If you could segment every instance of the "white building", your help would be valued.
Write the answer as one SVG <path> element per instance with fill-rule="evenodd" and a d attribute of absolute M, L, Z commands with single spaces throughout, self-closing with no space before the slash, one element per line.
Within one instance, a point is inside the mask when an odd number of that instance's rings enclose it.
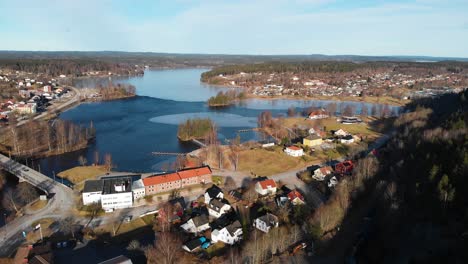
<path fill-rule="evenodd" d="M 323 181 L 327 175 L 331 174 L 333 171 L 331 167 L 327 166 L 328 167 L 322 167 L 315 170 L 313 175 L 312 178 L 319 181 Z"/>
<path fill-rule="evenodd" d="M 354 143 L 354 137 L 350 135 L 347 135 L 340 139 L 340 143 L 345 144 L 350 144 Z"/>
<path fill-rule="evenodd" d="M 89 205 L 95 203 L 100 203 L 101 199 L 103 184 L 102 180 L 89 180 L 87 181 L 86 181 L 83 189 L 82 196 L 83 205 Z"/>
<path fill-rule="evenodd" d="M 103 179 L 103 188 L 101 196 L 101 203 L 102 209 L 107 210 L 117 209 L 128 208 L 132 207 L 133 203 L 132 182 L 130 177 L 115 177 Z"/>
<path fill-rule="evenodd" d="M 224 214 L 231 210 L 231 206 L 226 202 L 223 201 L 219 199 L 212 199 L 209 204 L 208 209 L 209 215 L 214 217 L 217 218 L 218 218 Z"/>
<path fill-rule="evenodd" d="M 19 104 L 14 108 L 14 112 L 15 111 L 21 114 L 35 114 L 37 110 L 36 105 L 35 103 L 29 103 L 25 104 Z"/>
<path fill-rule="evenodd" d="M 212 243 L 216 243 L 216 242 L 220 241 L 227 244 L 232 245 L 236 243 L 242 239 L 243 232 L 242 230 L 242 226 L 238 220 L 236 220 L 236 221 L 229 225 L 219 230 L 217 229 L 213 230 L 211 234 L 211 239 Z"/>
<path fill-rule="evenodd" d="M 212 185 L 212 187 L 208 188 L 205 193 L 204 196 L 205 204 L 207 204 L 208 205 L 210 203 L 211 199 L 224 199 L 224 194 L 220 188 L 216 185 Z"/>
<path fill-rule="evenodd" d="M 300 157 L 304 155 L 303 150 L 302 148 L 295 146 L 289 146 L 291 147 L 286 147 L 284 151 L 286 154 L 295 157 Z"/>
<path fill-rule="evenodd" d="M 277 188 L 276 182 L 272 179 L 268 179 L 257 182 L 255 185 L 255 191 L 261 195 L 272 195 L 276 194 Z"/>
<path fill-rule="evenodd" d="M 334 134 L 335 136 L 339 136 L 343 137 L 348 135 L 350 134 L 342 129 L 340 129 L 334 132 Z"/>
<path fill-rule="evenodd" d="M 268 233 L 271 228 L 275 228 L 278 227 L 279 223 L 279 222 L 278 218 L 275 215 L 268 213 L 265 215 L 255 219 L 253 225 L 255 227 L 263 232 Z"/>
<path fill-rule="evenodd" d="M 185 224 L 181 225 L 181 228 L 190 233 L 197 233 L 202 232 L 210 228 L 208 217 L 205 215 L 201 215 L 192 218 L 188 220 Z"/>
<path fill-rule="evenodd" d="M 132 185 L 133 198 L 134 200 L 135 201 L 139 199 L 144 197 L 145 195 L 145 187 L 143 183 L 142 179 L 140 179 L 138 180 L 133 182 Z"/>

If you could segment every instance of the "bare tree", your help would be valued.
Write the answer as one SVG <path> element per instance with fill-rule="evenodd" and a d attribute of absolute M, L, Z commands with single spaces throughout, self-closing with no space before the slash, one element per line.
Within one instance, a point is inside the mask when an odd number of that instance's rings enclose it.
<path fill-rule="evenodd" d="M 74 236 L 75 230 L 75 219 L 71 216 L 69 216 L 59 220 L 59 230 L 65 234 L 71 234 L 73 238 L 75 238 L 75 234 Z"/>
<path fill-rule="evenodd" d="M 17 193 L 19 198 L 26 203 L 30 203 L 31 202 L 38 197 L 38 193 L 35 187 L 34 187 L 28 183 L 24 182 L 22 183 L 20 183 L 17 187 Z"/>
<path fill-rule="evenodd" d="M 19 212 L 19 204 L 20 202 L 17 196 L 16 191 L 15 193 L 12 189 L 8 189 L 4 192 L 3 199 L 3 205 L 6 209 L 10 210 L 14 210 L 18 215 Z"/>
<path fill-rule="evenodd" d="M 97 150 L 94 152 L 94 163 L 95 165 L 99 165 L 100 162 L 99 153 Z"/>
<path fill-rule="evenodd" d="M 147 259 L 147 263 L 152 264 L 170 264 L 177 263 L 181 257 L 180 246 L 182 243 L 181 239 L 174 233 L 167 231 L 163 232 L 157 232 L 155 241 L 153 246 L 149 247 L 145 250 L 145 254 Z"/>
<path fill-rule="evenodd" d="M 242 195 L 243 199 L 244 199 L 251 203 L 256 201 L 258 197 L 258 194 L 255 189 L 255 185 L 254 184 L 250 184 L 248 188 L 244 191 Z"/>
<path fill-rule="evenodd" d="M 85 166 L 87 163 L 87 159 L 82 155 L 80 155 L 78 159 L 78 161 L 81 166 Z"/>
<path fill-rule="evenodd" d="M 104 162 L 105 166 L 107 171 L 110 171 L 111 170 L 113 166 L 112 162 L 112 158 L 111 154 L 107 153 L 106 155 L 105 153 Z"/>

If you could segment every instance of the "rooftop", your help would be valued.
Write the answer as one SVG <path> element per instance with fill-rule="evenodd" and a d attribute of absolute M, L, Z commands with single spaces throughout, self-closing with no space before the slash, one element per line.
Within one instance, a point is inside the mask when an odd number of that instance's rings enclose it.
<path fill-rule="evenodd" d="M 277 187 L 276 182 L 272 179 L 268 179 L 266 180 L 260 181 L 258 182 L 262 188 L 263 189 L 268 189 L 268 187 L 275 188 Z"/>
<path fill-rule="evenodd" d="M 132 182 L 131 177 L 125 176 L 123 177 L 114 177 L 110 179 L 103 179 L 103 189 L 102 187 L 103 193 L 101 194 L 111 194 L 118 193 L 131 192 L 132 190 L 131 185 L 132 187 Z"/>
<path fill-rule="evenodd" d="M 103 181 L 101 180 L 88 180 L 87 182 L 86 180 L 83 190 L 84 193 L 91 192 L 98 192 L 102 191 L 103 187 Z"/>

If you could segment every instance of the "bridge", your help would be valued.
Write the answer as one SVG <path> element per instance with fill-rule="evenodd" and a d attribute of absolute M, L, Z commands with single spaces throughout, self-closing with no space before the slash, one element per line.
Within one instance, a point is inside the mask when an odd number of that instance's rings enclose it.
<path fill-rule="evenodd" d="M 33 169 L 15 161 L 7 156 L 0 154 L 0 166 L 5 170 L 18 177 L 21 181 L 25 181 L 43 191 L 48 195 L 53 191 L 55 184 L 62 184 L 57 182 L 45 175 L 34 170 Z"/>

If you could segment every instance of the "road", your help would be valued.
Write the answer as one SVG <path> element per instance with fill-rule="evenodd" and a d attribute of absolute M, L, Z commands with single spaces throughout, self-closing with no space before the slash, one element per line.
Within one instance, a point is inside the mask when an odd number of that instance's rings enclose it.
<path fill-rule="evenodd" d="M 65 214 L 69 213 L 74 206 L 73 191 L 64 185 L 54 181 L 48 177 L 5 156 L 0 154 L 0 165 L 6 170 L 12 173 L 22 180 L 24 180 L 28 182 L 49 194 L 50 198 L 46 207 L 32 214 L 24 215 L 8 223 L 0 229 L 0 256 L 8 255 L 11 251 L 11 249 L 22 243 L 24 240 L 21 235 L 22 231 L 26 231 L 30 230 L 33 223 L 43 218 L 61 218 Z"/>
<path fill-rule="evenodd" d="M 326 199 L 323 195 L 314 188 L 310 188 L 302 181 L 297 177 L 297 173 L 301 172 L 307 169 L 309 166 L 296 169 L 268 176 L 270 178 L 276 181 L 280 181 L 285 184 L 293 186 L 307 193 L 309 198 L 312 200 L 312 206 L 316 208 L 320 207 Z M 243 186 L 245 178 L 251 179 L 248 173 L 236 171 L 226 170 L 214 170 L 214 174 L 224 177 L 230 177 L 236 182 L 237 186 Z M 392 131 L 387 134 L 384 134 L 371 144 L 370 144 L 364 154 L 370 153 L 373 149 L 377 149 L 383 146 L 391 137 L 396 131 Z M 328 164 L 314 164 L 321 166 L 325 166 Z M 344 161 L 341 159 L 337 161 Z"/>

